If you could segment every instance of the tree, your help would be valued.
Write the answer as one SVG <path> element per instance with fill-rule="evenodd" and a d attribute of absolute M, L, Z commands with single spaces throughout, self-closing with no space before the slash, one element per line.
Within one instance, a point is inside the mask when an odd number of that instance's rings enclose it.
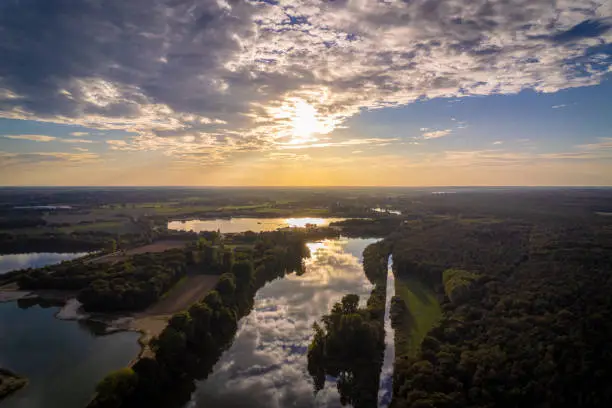
<path fill-rule="evenodd" d="M 156 358 L 158 362 L 168 368 L 170 372 L 182 372 L 183 360 L 185 358 L 186 342 L 186 334 L 171 327 L 166 327 L 159 337 L 152 340 L 151 345 L 156 354 Z"/>
<path fill-rule="evenodd" d="M 236 284 L 235 279 L 233 274 L 225 273 L 220 277 L 216 287 L 217 290 L 224 302 L 224 303 L 228 303 L 229 300 L 233 297 L 236 290 Z"/>
<path fill-rule="evenodd" d="M 96 390 L 98 394 L 97 400 L 102 403 L 101 406 L 106 407 L 120 407 L 124 398 L 130 395 L 135 388 L 138 382 L 138 377 L 132 368 L 123 368 L 110 373 L 97 385 Z"/>
<path fill-rule="evenodd" d="M 250 261 L 243 260 L 233 264 L 232 272 L 235 277 L 237 286 L 240 289 L 248 287 L 253 283 L 254 277 L 254 272 L 253 263 Z"/>
<path fill-rule="evenodd" d="M 230 271 L 232 268 L 234 261 L 234 256 L 232 251 L 230 250 L 226 250 L 223 252 L 222 261 L 222 270 L 225 271 Z"/>

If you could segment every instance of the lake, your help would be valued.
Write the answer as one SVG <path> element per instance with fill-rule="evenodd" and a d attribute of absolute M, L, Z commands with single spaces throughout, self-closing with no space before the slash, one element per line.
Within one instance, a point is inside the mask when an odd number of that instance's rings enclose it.
<path fill-rule="evenodd" d="M 20 308 L 18 302 L 0 303 L 0 365 L 28 378 L 29 384 L 0 403 L 1 408 L 83 408 L 89 401 L 98 382 L 110 371 L 126 366 L 141 351 L 138 342 L 139 334 L 134 332 L 124 332 L 103 336 L 97 335 L 82 323 L 74 321 L 61 321 L 54 317 L 59 308 L 34 306 L 24 309 Z"/>
<path fill-rule="evenodd" d="M 312 324 L 331 311 L 333 304 L 349 293 L 359 294 L 362 306 L 368 299 L 372 286 L 364 274 L 361 262 L 361 255 L 366 246 L 378 240 L 374 239 L 341 239 L 308 244 L 312 256 L 305 260 L 305 272 L 300 276 L 293 273 L 269 283 L 257 292 L 253 311 L 241 320 L 234 342 L 222 356 L 207 379 L 199 382 L 188 407 L 278 408 L 289 407 L 340 407 L 340 398 L 333 378 L 328 378 L 324 388 L 315 397 L 312 380 L 307 371 L 307 350 L 313 335 Z"/>
<path fill-rule="evenodd" d="M 401 211 L 397 210 L 387 209 L 388 208 L 375 207 L 377 208 L 372 208 L 371 210 L 378 213 L 384 213 L 396 215 L 400 215 L 402 214 Z"/>
<path fill-rule="evenodd" d="M 290 227 L 304 227 L 308 225 L 326 226 L 333 222 L 346 220 L 342 218 L 311 218 L 307 217 L 299 218 L 239 218 L 223 219 L 189 220 L 181 221 L 170 221 L 168 224 L 168 229 L 173 230 L 201 232 L 204 231 L 219 231 L 223 233 L 238 233 L 248 231 L 258 232 L 271 231 L 281 228 Z"/>
<path fill-rule="evenodd" d="M 15 270 L 30 268 L 37 268 L 62 262 L 63 261 L 70 260 L 87 255 L 89 253 L 84 252 L 80 253 L 28 253 L 16 254 L 0 255 L 0 274 L 6 273 Z"/>

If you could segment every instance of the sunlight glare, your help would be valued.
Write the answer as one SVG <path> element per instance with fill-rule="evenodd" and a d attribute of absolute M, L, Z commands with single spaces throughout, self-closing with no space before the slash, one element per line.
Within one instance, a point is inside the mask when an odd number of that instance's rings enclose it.
<path fill-rule="evenodd" d="M 295 105 L 293 115 L 291 122 L 294 137 L 302 139 L 307 139 L 315 133 L 320 133 L 321 125 L 317 117 L 317 110 L 311 105 L 303 100 L 298 100 Z"/>

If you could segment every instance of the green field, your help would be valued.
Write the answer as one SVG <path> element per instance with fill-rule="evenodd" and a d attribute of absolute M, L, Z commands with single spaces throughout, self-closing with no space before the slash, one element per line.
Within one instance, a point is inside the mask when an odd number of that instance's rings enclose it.
<path fill-rule="evenodd" d="M 395 329 L 396 357 L 402 355 L 414 356 L 418 354 L 421 342 L 434 325 L 438 322 L 442 315 L 440 305 L 432 289 L 416 278 L 401 279 L 396 277 L 395 282 L 395 292 L 406 304 L 411 317 L 406 319 L 402 325 Z"/>

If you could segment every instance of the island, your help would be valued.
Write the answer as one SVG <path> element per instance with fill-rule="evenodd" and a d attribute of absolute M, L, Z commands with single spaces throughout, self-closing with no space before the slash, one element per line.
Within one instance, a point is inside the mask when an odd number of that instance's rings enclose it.
<path fill-rule="evenodd" d="M 13 393 L 24 387 L 28 384 L 28 380 L 25 378 L 16 374 L 10 370 L 0 367 L 0 401 L 7 397 Z"/>

